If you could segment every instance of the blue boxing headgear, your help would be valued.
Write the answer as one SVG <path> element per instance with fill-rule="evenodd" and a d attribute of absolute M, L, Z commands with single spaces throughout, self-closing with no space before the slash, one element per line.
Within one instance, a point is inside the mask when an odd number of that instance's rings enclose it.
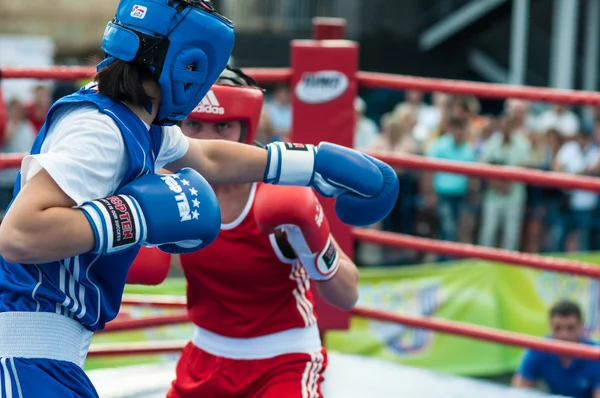
<path fill-rule="evenodd" d="M 128 62 L 132 61 L 148 66 L 154 75 L 161 89 L 162 100 L 155 123 L 161 125 L 172 125 L 185 118 L 204 97 L 226 66 L 234 44 L 233 23 L 216 12 L 208 0 L 121 0 L 114 20 L 107 25 L 102 42 L 102 48 L 108 57 L 96 67 L 99 71 L 117 59 Z"/>

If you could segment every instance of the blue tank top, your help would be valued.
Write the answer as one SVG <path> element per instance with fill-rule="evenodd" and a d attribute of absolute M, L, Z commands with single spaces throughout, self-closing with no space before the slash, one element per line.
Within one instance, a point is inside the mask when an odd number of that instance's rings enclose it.
<path fill-rule="evenodd" d="M 119 310 L 128 271 L 140 247 L 136 247 L 125 251 L 108 256 L 87 253 L 54 262 L 42 264 L 9 264 L 0 256 L 0 312 L 50 312 L 62 314 L 77 320 L 89 330 L 94 331 L 103 329 L 106 323 L 115 318 Z M 155 159 L 158 155 L 162 141 L 162 128 L 153 125 L 149 132 L 145 124 L 126 106 L 92 90 L 83 87 L 80 91 L 59 100 L 49 110 L 46 120 L 33 145 L 30 154 L 39 154 L 54 114 L 60 108 L 68 104 L 92 104 L 97 106 L 100 112 L 112 118 L 120 129 L 128 156 L 128 168 L 118 188 L 117 192 L 125 185 L 140 176 L 154 172 Z M 20 175 L 15 186 L 15 197 L 20 189 Z"/>

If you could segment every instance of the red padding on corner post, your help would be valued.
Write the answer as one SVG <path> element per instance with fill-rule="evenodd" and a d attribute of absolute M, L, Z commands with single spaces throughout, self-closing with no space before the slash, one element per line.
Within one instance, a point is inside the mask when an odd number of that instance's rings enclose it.
<path fill-rule="evenodd" d="M 163 252 L 156 248 L 142 247 L 130 268 L 127 278 L 127 284 L 148 285 L 159 285 L 166 279 L 170 266 L 171 254 Z"/>
<path fill-rule="evenodd" d="M 292 91 L 292 142 L 316 144 L 326 141 L 349 147 L 353 147 L 353 137 L 355 121 L 354 103 L 358 86 L 355 76 L 358 69 L 358 43 L 344 40 L 324 40 L 320 41 L 298 40 L 291 43 Z M 349 313 L 329 305 L 314 291 L 317 312 L 321 333 L 331 329 L 346 330 L 349 326 Z M 331 199 L 319 198 L 330 224 L 331 232 L 343 250 L 351 257 L 353 256 L 353 239 L 350 228 L 338 219 L 334 210 L 334 201 Z"/>

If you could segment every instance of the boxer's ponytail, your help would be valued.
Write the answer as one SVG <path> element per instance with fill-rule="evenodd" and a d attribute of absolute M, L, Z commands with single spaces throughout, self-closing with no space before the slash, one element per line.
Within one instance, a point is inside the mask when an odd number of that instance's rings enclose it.
<path fill-rule="evenodd" d="M 107 96 L 116 101 L 129 103 L 133 105 L 145 107 L 151 105 L 152 97 L 148 95 L 143 86 L 142 82 L 146 79 L 154 79 L 150 70 L 144 65 L 134 62 L 127 62 L 120 60 L 116 60 L 98 72 L 95 78 L 98 88 L 98 92 L 103 95 Z"/>

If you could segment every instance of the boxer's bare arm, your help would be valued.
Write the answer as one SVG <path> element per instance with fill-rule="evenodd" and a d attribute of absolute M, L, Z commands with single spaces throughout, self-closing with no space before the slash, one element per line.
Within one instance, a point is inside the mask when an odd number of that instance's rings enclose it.
<path fill-rule="evenodd" d="M 90 251 L 94 248 L 95 238 L 91 227 L 83 212 L 73 208 L 75 202 L 63 192 L 46 171 L 41 169 L 23 188 L 11 206 L 0 226 L 0 253 L 6 261 L 13 263 L 44 263 L 70 257 Z"/>
<path fill-rule="evenodd" d="M 267 151 L 258 147 L 222 140 L 201 140 L 188 138 L 189 142 L 188 152 L 180 159 L 164 167 L 174 172 L 186 167 L 193 168 L 205 177 L 210 184 L 231 184 L 263 181 L 267 160 Z"/>
<path fill-rule="evenodd" d="M 351 310 L 355 305 L 358 299 L 358 285 L 359 273 L 353 261 L 343 252 L 338 243 L 334 240 L 337 249 L 340 257 L 339 269 L 332 279 L 325 281 L 313 281 L 317 290 L 322 298 L 330 304 L 344 310 Z"/>

